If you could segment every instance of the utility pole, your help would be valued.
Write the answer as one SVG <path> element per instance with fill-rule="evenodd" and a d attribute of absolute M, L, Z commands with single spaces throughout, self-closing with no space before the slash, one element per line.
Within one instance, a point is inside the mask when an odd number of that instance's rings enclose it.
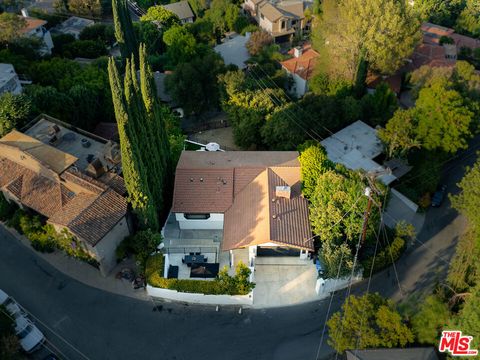
<path fill-rule="evenodd" d="M 366 237 L 368 221 L 370 216 L 372 203 L 373 201 L 371 196 L 372 190 L 369 186 L 365 188 L 365 193 L 363 194 L 368 197 L 368 201 L 366 210 L 364 214 L 364 219 L 362 233 L 361 242 L 360 247 L 364 245 Z"/>

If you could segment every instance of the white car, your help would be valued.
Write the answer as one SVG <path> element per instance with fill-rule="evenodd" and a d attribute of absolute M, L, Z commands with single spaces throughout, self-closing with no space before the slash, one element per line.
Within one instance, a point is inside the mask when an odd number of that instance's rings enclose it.
<path fill-rule="evenodd" d="M 31 353 L 38 349 L 43 343 L 45 341 L 45 337 L 41 331 L 34 325 L 25 312 L 16 301 L 0 289 L 0 305 L 4 305 L 8 311 L 15 319 L 15 331 L 17 336 L 24 351 L 28 353 Z"/>

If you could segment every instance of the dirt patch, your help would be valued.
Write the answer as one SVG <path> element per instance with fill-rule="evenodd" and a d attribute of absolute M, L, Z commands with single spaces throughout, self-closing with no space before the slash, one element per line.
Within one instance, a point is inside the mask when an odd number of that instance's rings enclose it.
<path fill-rule="evenodd" d="M 219 144 L 222 150 L 233 151 L 237 151 L 241 149 L 234 143 L 233 136 L 233 132 L 231 127 L 225 127 L 216 129 L 208 130 L 196 133 L 189 136 L 189 139 L 203 144 L 206 144 L 210 142 L 215 142 Z"/>

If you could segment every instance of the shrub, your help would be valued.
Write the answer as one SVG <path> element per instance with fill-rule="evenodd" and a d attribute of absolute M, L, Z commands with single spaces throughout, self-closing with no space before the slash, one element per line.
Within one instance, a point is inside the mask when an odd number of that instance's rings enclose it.
<path fill-rule="evenodd" d="M 6 221 L 7 226 L 11 227 L 15 229 L 21 234 L 23 234 L 22 230 L 20 226 L 20 221 L 22 217 L 26 215 L 25 211 L 19 208 L 17 209 L 16 209 L 12 216 Z"/>
<path fill-rule="evenodd" d="M 218 278 L 212 281 L 207 281 L 183 279 L 170 279 L 164 278 L 164 258 L 163 254 L 159 253 L 148 258 L 146 262 L 146 267 L 145 274 L 148 284 L 155 287 L 173 290 L 188 293 L 198 293 L 214 295 L 226 294 L 233 295 L 244 295 L 249 293 L 255 285 L 249 281 L 250 269 L 245 265 L 241 263 L 237 264 L 236 275 L 233 277 L 229 276 L 226 268 L 221 270 Z"/>
<path fill-rule="evenodd" d="M 396 237 L 389 245 L 376 254 L 375 261 L 373 268 L 373 273 L 377 272 L 389 266 L 400 257 L 405 247 L 405 240 L 400 237 Z M 368 275 L 372 265 L 373 257 L 367 259 L 362 262 L 363 267 L 366 272 L 364 273 Z"/>
<path fill-rule="evenodd" d="M 140 231 L 133 235 L 126 237 L 119 245 L 116 250 L 117 259 L 121 260 L 129 253 L 135 254 L 137 260 L 141 262 L 144 266 L 149 255 L 155 251 L 162 240 L 161 234 L 152 232 L 150 229 Z"/>
<path fill-rule="evenodd" d="M 0 191 L 0 221 L 5 221 L 9 219 L 14 213 L 16 209 L 17 208 L 15 203 L 13 202 L 9 202 L 5 199 L 4 195 Z"/>

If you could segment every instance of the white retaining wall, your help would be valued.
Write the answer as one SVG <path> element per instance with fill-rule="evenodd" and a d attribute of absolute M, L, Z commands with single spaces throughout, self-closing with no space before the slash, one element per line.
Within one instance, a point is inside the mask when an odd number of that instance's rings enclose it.
<path fill-rule="evenodd" d="M 213 305 L 253 305 L 253 293 L 246 295 L 208 295 L 196 293 L 185 293 L 174 290 L 153 287 L 147 284 L 147 292 L 149 296 L 176 301 L 200 304 Z"/>
<path fill-rule="evenodd" d="M 348 286 L 350 280 L 350 276 L 336 279 L 328 279 L 318 278 L 316 284 L 315 289 L 317 294 L 319 295 L 320 299 L 328 297 L 332 291 L 337 291 L 344 288 Z M 362 280 L 362 275 L 360 274 L 353 277 L 352 282 L 353 283 L 357 282 Z"/>

